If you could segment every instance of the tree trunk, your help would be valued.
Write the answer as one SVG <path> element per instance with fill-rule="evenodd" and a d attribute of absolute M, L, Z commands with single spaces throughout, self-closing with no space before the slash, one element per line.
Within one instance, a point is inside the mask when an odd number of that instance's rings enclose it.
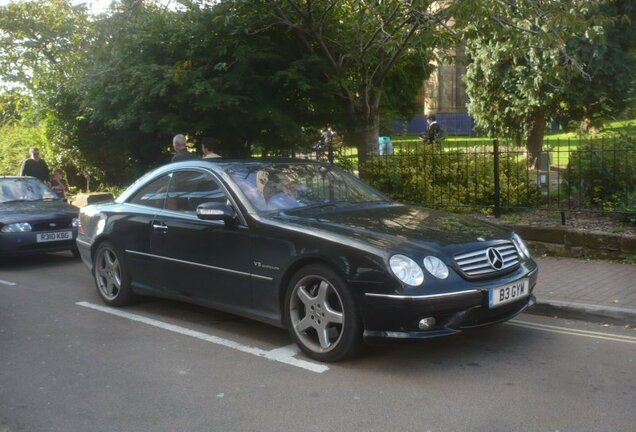
<path fill-rule="evenodd" d="M 350 130 L 351 138 L 349 141 L 355 144 L 358 154 L 358 165 L 361 178 L 365 178 L 364 164 L 370 160 L 373 156 L 378 154 L 379 118 L 379 109 L 371 109 L 369 113 L 354 113 L 350 119 L 352 124 Z"/>
<path fill-rule="evenodd" d="M 584 112 L 583 117 L 580 124 L 580 131 L 583 133 L 594 133 L 599 132 L 602 128 L 602 122 L 598 119 L 594 119 L 589 112 L 588 108 L 584 108 Z"/>
<path fill-rule="evenodd" d="M 546 123 L 545 112 L 541 110 L 530 115 L 530 126 L 527 141 L 528 161 L 528 165 L 538 170 L 538 160 L 542 150 Z"/>

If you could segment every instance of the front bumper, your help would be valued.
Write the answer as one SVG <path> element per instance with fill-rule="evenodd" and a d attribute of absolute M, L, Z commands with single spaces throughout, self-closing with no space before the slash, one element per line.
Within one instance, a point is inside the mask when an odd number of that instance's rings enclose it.
<path fill-rule="evenodd" d="M 503 285 L 501 281 L 493 281 L 490 286 L 468 287 L 450 292 L 421 295 L 398 295 L 366 293 L 362 300 L 362 312 L 365 329 L 363 337 L 368 342 L 390 339 L 423 339 L 448 335 L 460 332 L 467 329 L 496 324 L 511 319 L 536 302 L 533 291 L 539 273 L 535 267 L 531 272 L 524 272 L 506 280 L 506 284 L 525 278 L 529 279 L 529 295 L 513 302 L 493 308 L 489 308 L 489 296 L 490 288 Z M 422 318 L 435 318 L 436 324 L 429 329 L 423 330 L 417 325 Z"/>
<path fill-rule="evenodd" d="M 75 249 L 75 240 L 77 237 L 77 229 L 74 228 L 62 231 L 72 231 L 72 239 L 58 241 L 42 242 L 37 242 L 37 234 L 42 234 L 43 232 L 36 231 L 8 233 L 0 233 L 0 256 L 19 256 L 69 250 Z"/>

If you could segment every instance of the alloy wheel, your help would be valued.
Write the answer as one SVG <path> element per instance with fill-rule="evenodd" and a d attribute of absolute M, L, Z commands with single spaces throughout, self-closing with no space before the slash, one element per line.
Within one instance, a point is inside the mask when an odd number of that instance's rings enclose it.
<path fill-rule="evenodd" d="M 289 312 L 292 329 L 299 340 L 306 348 L 316 353 L 326 353 L 336 348 L 342 339 L 345 325 L 345 314 L 342 300 L 339 293 L 329 281 L 319 275 L 308 275 L 299 280 L 294 287 L 289 302 Z"/>
<path fill-rule="evenodd" d="M 108 300 L 114 300 L 118 295 L 121 290 L 122 285 L 121 278 L 121 270 L 119 261 L 115 252 L 108 248 L 104 248 L 99 251 L 96 261 L 95 276 L 100 293 Z"/>

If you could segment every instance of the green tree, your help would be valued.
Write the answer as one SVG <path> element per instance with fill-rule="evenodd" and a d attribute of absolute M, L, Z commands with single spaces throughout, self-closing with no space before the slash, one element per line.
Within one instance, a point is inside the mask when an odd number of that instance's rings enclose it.
<path fill-rule="evenodd" d="M 468 111 L 475 117 L 477 125 L 494 136 L 525 138 L 527 148 L 530 154 L 529 162 L 534 163 L 542 147 L 546 123 L 566 101 L 573 79 L 589 80 L 589 65 L 583 62 L 571 46 L 578 44 L 587 45 L 601 34 L 603 19 L 598 19 L 598 2 L 581 2 L 576 0 L 558 1 L 521 1 L 485 0 L 479 4 L 483 10 L 471 18 L 471 22 L 463 28 L 469 60 L 466 81 L 469 98 Z M 590 26 L 590 17 L 597 19 L 597 26 Z"/>
<path fill-rule="evenodd" d="M 585 74 L 579 74 L 570 78 L 565 87 L 565 94 L 558 113 L 559 117 L 563 122 L 572 121 L 580 122 L 582 131 L 587 132 L 601 127 L 603 120 L 620 115 L 629 105 L 636 92 L 635 69 L 636 71 L 636 40 L 634 36 L 636 17 L 636 3 L 632 0 L 607 0 L 601 2 L 596 16 L 591 16 L 592 21 L 596 21 L 597 36 L 593 38 L 574 38 L 568 41 L 567 49 L 584 64 Z"/>
<path fill-rule="evenodd" d="M 289 33 L 273 27 L 268 28 L 260 13 L 241 8 L 242 4 L 227 0 L 211 6 L 196 2 L 184 3 L 184 9 L 173 11 L 140 2 L 122 2 L 113 13 L 98 22 L 98 38 L 78 85 L 84 121 L 94 129 L 99 128 L 121 139 L 122 153 L 128 152 L 131 162 L 147 167 L 161 159 L 158 155 L 168 152 L 172 136 L 176 133 L 186 133 L 195 140 L 214 138 L 220 141 L 223 155 L 248 155 L 256 143 L 266 152 L 276 149 L 291 152 L 303 141 L 303 125 L 319 123 L 321 115 L 311 103 L 326 98 L 325 86 L 316 80 L 320 63 L 300 49 L 298 41 Z"/>
<path fill-rule="evenodd" d="M 64 110 L 75 82 L 81 59 L 88 56 L 92 33 L 90 19 L 84 6 L 73 6 L 69 0 L 39 0 L 35 1 L 11 3 L 0 8 L 0 76 L 5 86 L 19 92 L 24 99 L 29 98 L 28 109 L 17 108 L 20 117 L 28 113 L 28 119 L 23 119 L 10 130 L 15 142 L 23 146 L 36 145 L 43 148 L 48 162 L 58 166 L 76 166 L 82 161 L 72 150 L 75 146 L 74 126 L 53 131 L 53 126 L 60 123 L 58 117 L 68 115 L 68 123 L 74 124 L 76 111 L 69 112 Z M 52 142 L 50 136 L 59 138 Z M 30 144 L 25 141 L 28 136 L 31 140 Z M 16 162 L 19 156 L 11 158 Z"/>
<path fill-rule="evenodd" d="M 0 8 L 0 74 L 5 84 L 12 84 L 29 90 L 33 96 L 40 98 L 51 97 L 74 77 L 78 58 L 86 54 L 85 50 L 90 39 L 90 27 L 85 5 L 73 6 L 69 0 L 39 0 L 37 1 L 13 2 Z"/>
<path fill-rule="evenodd" d="M 21 121 L 27 112 L 29 112 L 31 107 L 31 98 L 20 91 L 16 89 L 13 89 L 0 93 L 0 125 L 15 124 Z"/>
<path fill-rule="evenodd" d="M 447 47 L 453 42 L 453 33 L 447 24 L 455 7 L 463 2 L 440 3 L 435 1 L 417 0 L 413 1 L 393 0 L 370 2 L 358 0 L 325 1 L 321 2 L 306 0 L 267 0 L 275 14 L 275 22 L 293 30 L 304 44 L 307 51 L 321 58 L 325 65 L 323 71 L 326 80 L 334 85 L 336 101 L 341 105 L 347 121 L 346 130 L 348 138 L 357 145 L 360 162 L 364 163 L 368 157 L 378 151 L 377 140 L 380 122 L 380 105 L 387 81 L 395 69 L 406 62 L 412 65 L 414 59 L 426 66 L 435 56 L 435 49 Z M 408 76 L 419 85 L 426 76 L 427 68 L 423 67 Z"/>

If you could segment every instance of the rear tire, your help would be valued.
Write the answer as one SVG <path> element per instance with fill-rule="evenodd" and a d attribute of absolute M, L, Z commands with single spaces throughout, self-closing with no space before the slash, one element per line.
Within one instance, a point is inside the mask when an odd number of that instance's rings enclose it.
<path fill-rule="evenodd" d="M 331 269 L 321 264 L 312 264 L 301 269 L 293 276 L 287 291 L 285 301 L 285 314 L 286 324 L 293 338 L 303 352 L 309 357 L 317 361 L 333 362 L 343 360 L 355 354 L 359 348 L 362 338 L 362 324 L 352 296 L 346 283 Z"/>
<path fill-rule="evenodd" d="M 122 254 L 119 251 L 111 242 L 105 241 L 99 245 L 95 253 L 93 263 L 93 274 L 98 292 L 103 301 L 110 306 L 123 306 L 133 303 L 137 299 L 130 286 L 130 281 Z"/>

